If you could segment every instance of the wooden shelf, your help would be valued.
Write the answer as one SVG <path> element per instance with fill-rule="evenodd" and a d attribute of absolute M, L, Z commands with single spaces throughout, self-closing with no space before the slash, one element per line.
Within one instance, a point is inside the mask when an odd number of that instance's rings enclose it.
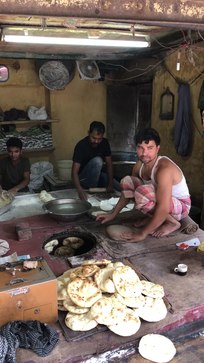
<path fill-rule="evenodd" d="M 32 148 L 34 149 L 29 149 L 23 148 L 23 153 L 42 152 L 51 152 L 55 150 L 55 147 L 51 147 L 47 148 L 42 148 L 38 149 Z M 2 151 L 0 149 L 0 155 L 6 155 L 7 153 L 7 151 L 6 150 Z"/>
<path fill-rule="evenodd" d="M 56 123 L 60 121 L 58 120 L 54 120 L 48 119 L 46 120 L 24 120 L 8 121 L 0 121 L 0 127 L 1 125 L 14 124 L 31 124 L 31 123 L 35 124 L 39 124 Z"/>

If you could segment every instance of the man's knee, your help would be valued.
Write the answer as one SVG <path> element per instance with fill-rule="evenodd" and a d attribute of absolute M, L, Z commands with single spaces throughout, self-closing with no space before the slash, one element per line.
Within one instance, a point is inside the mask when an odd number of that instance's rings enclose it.
<path fill-rule="evenodd" d="M 94 166 L 98 168 L 102 168 L 103 164 L 103 159 L 101 157 L 97 156 L 98 157 L 94 157 L 91 161 L 91 162 Z"/>

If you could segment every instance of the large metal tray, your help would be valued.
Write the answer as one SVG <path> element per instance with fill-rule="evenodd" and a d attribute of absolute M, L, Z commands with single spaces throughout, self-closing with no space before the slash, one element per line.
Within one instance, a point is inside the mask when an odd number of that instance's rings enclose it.
<path fill-rule="evenodd" d="M 49 214 L 54 218 L 58 220 L 65 221 L 75 220 L 75 219 L 79 218 L 88 212 L 92 207 L 92 206 L 89 202 L 80 200 L 78 199 L 55 199 L 45 203 L 43 207 L 45 211 Z"/>

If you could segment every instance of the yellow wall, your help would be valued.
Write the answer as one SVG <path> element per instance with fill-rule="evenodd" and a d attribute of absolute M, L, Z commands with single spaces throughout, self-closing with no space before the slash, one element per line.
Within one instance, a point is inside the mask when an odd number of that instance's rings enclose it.
<path fill-rule="evenodd" d="M 153 83 L 152 116 L 152 126 L 158 130 L 161 136 L 161 154 L 171 157 L 183 170 L 187 180 L 193 201 L 197 205 L 202 205 L 202 194 L 204 190 L 204 138 L 201 134 L 202 130 L 200 111 L 197 106 L 200 89 L 204 79 L 201 73 L 203 70 L 203 56 L 202 52 L 193 51 L 194 65 L 189 61 L 189 54 L 184 48 L 180 55 L 180 71 L 176 71 L 176 65 L 178 57 L 178 51 L 176 51 L 165 59 L 165 63 L 166 67 L 160 67 L 157 72 Z M 183 157 L 177 154 L 173 141 L 173 136 L 178 100 L 178 84 L 174 78 L 181 81 L 190 83 L 191 100 L 193 120 L 193 132 L 192 136 L 193 140 L 193 147 L 189 156 Z M 168 121 L 159 119 L 160 101 L 161 94 L 165 91 L 166 87 L 169 87 L 171 92 L 175 95 L 174 120 L 170 120 Z"/>
<path fill-rule="evenodd" d="M 73 80 L 68 84 L 64 90 L 50 91 L 42 85 L 39 79 L 38 73 L 33 60 L 23 60 L 1 59 L 0 63 L 9 66 L 9 80 L 4 83 L 0 83 L 0 97 L 1 101 L 0 105 L 4 112 L 12 107 L 19 109 L 27 110 L 28 106 L 33 105 L 37 107 L 46 106 L 47 111 L 50 111 L 50 118 L 59 120 L 59 123 L 52 123 L 53 141 L 56 151 L 48 153 L 44 152 L 38 153 L 33 152 L 28 154 L 31 163 L 41 160 L 50 160 L 56 167 L 56 161 L 63 159 L 71 159 L 74 146 L 78 140 L 87 135 L 90 122 L 94 120 L 102 121 L 106 126 L 106 89 L 104 82 L 96 81 L 86 81 L 80 79 L 77 70 Z M 26 126 L 20 126 L 21 129 Z"/>

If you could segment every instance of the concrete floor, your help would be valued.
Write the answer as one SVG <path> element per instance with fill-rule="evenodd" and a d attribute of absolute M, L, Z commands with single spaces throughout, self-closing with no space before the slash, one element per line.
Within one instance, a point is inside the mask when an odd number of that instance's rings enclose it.
<path fill-rule="evenodd" d="M 148 361 L 137 355 L 137 348 L 140 337 L 146 334 L 155 332 L 174 335 L 171 337 L 177 348 L 177 354 L 171 363 L 196 363 L 204 361 L 203 335 L 204 327 L 204 292 L 203 288 L 204 274 L 204 254 L 197 253 L 195 247 L 185 251 L 179 251 L 175 248 L 175 244 L 168 243 L 168 239 L 163 241 L 157 240 L 152 244 L 147 244 L 145 250 L 143 242 L 138 244 L 138 252 L 128 257 L 128 262 L 138 269 L 153 282 L 161 283 L 164 287 L 169 306 L 169 313 L 163 321 L 156 323 L 143 323 L 138 333 L 130 337 L 120 337 L 109 331 L 100 332 L 92 336 L 76 341 L 67 342 L 64 337 L 63 332 L 58 323 L 54 324 L 60 335 L 60 342 L 48 357 L 41 358 L 29 350 L 17 349 L 17 363 L 70 363 L 85 362 L 89 363 L 112 362 L 144 363 Z M 29 217 L 0 222 L 0 228 L 1 238 L 7 240 L 10 245 L 10 253 L 17 251 L 19 255 L 29 254 L 33 257 L 40 255 L 44 257 L 53 271 L 57 276 L 69 268 L 67 261 L 49 256 L 42 248 L 43 242 L 54 233 L 60 232 L 74 227 L 73 224 L 58 222 L 45 215 Z M 28 241 L 18 241 L 16 235 L 15 224 L 23 220 L 30 224 L 33 235 L 32 239 Z M 172 268 L 179 262 L 188 263 L 189 271 L 185 277 L 178 276 L 172 273 Z M 85 218 L 80 224 L 91 230 L 99 230 L 99 226 L 93 226 L 95 222 Z M 107 252 L 103 248 L 103 244 L 99 243 L 97 253 L 102 252 L 108 256 Z M 174 313 L 170 312 L 171 307 Z"/>

